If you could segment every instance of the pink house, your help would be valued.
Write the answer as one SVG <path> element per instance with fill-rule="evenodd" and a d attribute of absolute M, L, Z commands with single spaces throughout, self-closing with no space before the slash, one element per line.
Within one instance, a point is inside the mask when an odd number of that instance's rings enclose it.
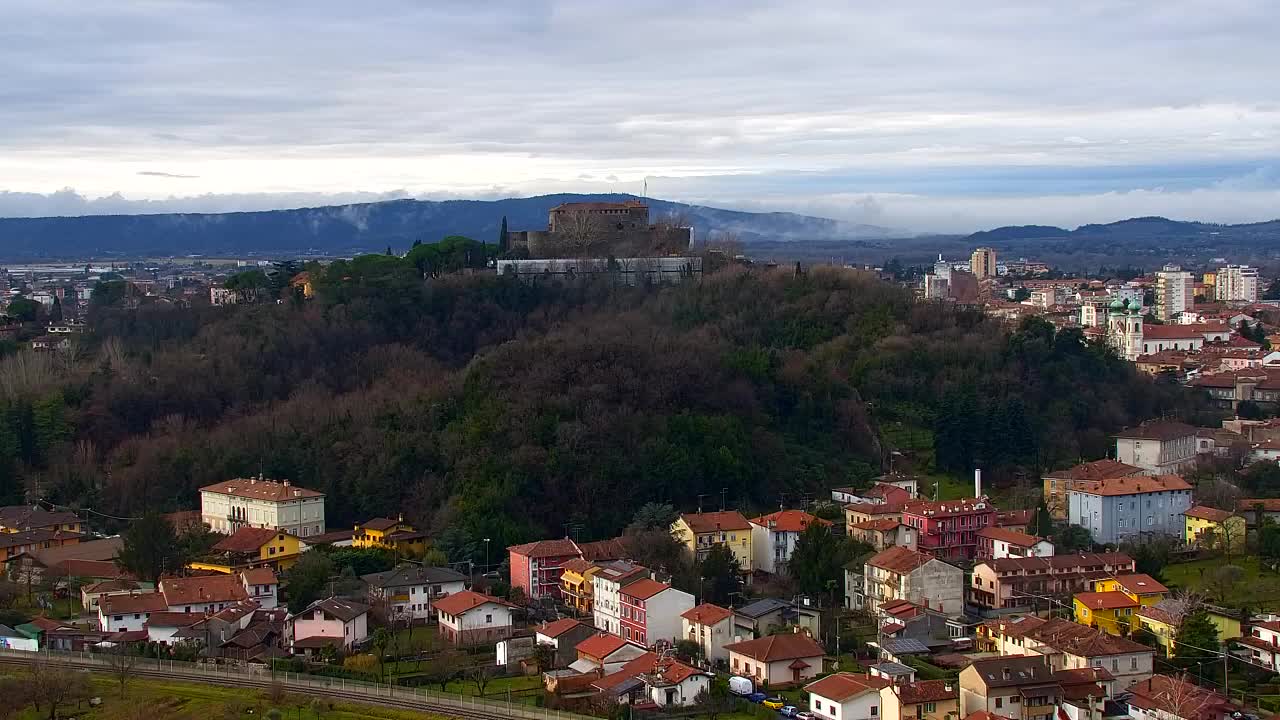
<path fill-rule="evenodd" d="M 295 654 L 308 654 L 316 652 L 326 646 L 344 649 L 366 638 L 368 634 L 368 606 L 334 598 L 316 601 L 302 612 L 286 620 L 286 637 L 290 638 L 290 646 Z"/>
<path fill-rule="evenodd" d="M 624 586 L 619 590 L 620 608 L 620 637 L 642 647 L 651 647 L 659 641 L 675 642 L 683 635 L 682 615 L 694 607 L 694 599 L 692 595 L 655 580 L 644 578 Z"/>
<path fill-rule="evenodd" d="M 558 599 L 562 598 L 561 577 L 566 562 L 582 558 L 582 552 L 573 539 L 566 538 L 554 540 L 544 540 L 509 547 L 511 587 L 522 589 L 528 599 L 548 597 Z"/>

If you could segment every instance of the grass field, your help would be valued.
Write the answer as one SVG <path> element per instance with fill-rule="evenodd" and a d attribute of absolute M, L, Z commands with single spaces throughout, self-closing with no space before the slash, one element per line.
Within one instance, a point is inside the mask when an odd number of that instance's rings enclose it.
<path fill-rule="evenodd" d="M 136 679 L 130 683 L 126 696 L 121 698 L 113 678 L 93 677 L 94 689 L 103 701 L 101 706 L 91 709 L 86 702 L 78 710 L 74 704 L 60 708 L 59 717 L 77 717 L 86 720 L 206 720 L 213 718 L 231 720 L 241 717 L 246 719 L 265 718 L 271 709 L 277 709 L 284 720 L 358 720 L 365 717 L 380 720 L 397 720 L 444 719 L 439 715 L 336 702 L 331 708 L 323 707 L 319 715 L 311 707 L 311 697 L 304 695 L 286 695 L 280 704 L 272 704 L 261 691 L 212 685 Z M 18 715 L 19 720 L 41 720 L 47 716 L 47 711 L 39 714 L 29 707 Z"/>
<path fill-rule="evenodd" d="M 1222 557 L 1169 565 L 1161 572 L 1169 584 L 1185 589 L 1202 591 L 1216 601 L 1232 606 L 1246 605 L 1252 608 L 1274 610 L 1280 608 L 1280 575 L 1261 570 L 1257 557 L 1237 557 L 1228 562 Z M 1243 578 L 1232 586 L 1224 588 L 1214 581 L 1212 571 L 1228 564 L 1240 567 L 1244 572 Z"/>

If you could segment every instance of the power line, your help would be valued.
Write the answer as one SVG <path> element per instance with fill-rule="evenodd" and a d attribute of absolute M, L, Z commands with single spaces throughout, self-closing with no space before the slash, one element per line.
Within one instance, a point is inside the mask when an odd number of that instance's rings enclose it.
<path fill-rule="evenodd" d="M 58 504 L 48 501 L 43 498 L 38 498 L 36 502 L 39 504 L 45 505 L 52 509 L 73 512 L 84 512 L 111 519 L 123 521 L 137 521 L 143 519 L 140 517 L 123 517 L 100 512 L 88 507 L 78 508 Z"/>

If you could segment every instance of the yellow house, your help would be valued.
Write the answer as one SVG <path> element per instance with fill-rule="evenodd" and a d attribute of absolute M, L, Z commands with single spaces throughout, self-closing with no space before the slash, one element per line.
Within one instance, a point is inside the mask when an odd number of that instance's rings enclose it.
<path fill-rule="evenodd" d="M 751 523 L 738 511 L 683 513 L 671 526 L 672 536 L 684 546 L 685 550 L 699 560 L 703 560 L 714 545 L 724 545 L 732 551 L 743 571 L 753 571 L 752 538 Z"/>
<path fill-rule="evenodd" d="M 187 564 L 190 569 L 207 570 L 229 574 L 250 568 L 268 566 L 280 571 L 289 568 L 307 547 L 297 536 L 287 532 L 270 528 L 243 527 L 213 546 L 210 556 Z"/>
<path fill-rule="evenodd" d="M 1073 599 L 1074 621 L 1085 626 L 1096 627 L 1112 635 L 1122 635 L 1131 627 L 1133 612 L 1141 607 L 1138 601 L 1122 591 L 1076 593 Z"/>
<path fill-rule="evenodd" d="M 1121 635 L 1135 627 L 1134 613 L 1141 608 L 1154 605 L 1165 599 L 1168 589 L 1149 575 L 1143 574 L 1130 574 L 1094 581 L 1094 592 L 1079 593 L 1074 596 L 1073 606 L 1075 622 L 1083 625 L 1096 627 L 1114 635 Z"/>
<path fill-rule="evenodd" d="M 1232 512 L 1196 505 L 1184 512 L 1185 524 L 1185 542 L 1192 546 L 1200 546 L 1206 544 L 1224 549 L 1227 553 L 1244 548 L 1246 533 L 1246 518 Z"/>
<path fill-rule="evenodd" d="M 593 612 L 593 584 L 594 577 L 601 568 L 593 562 L 582 559 L 569 559 L 562 564 L 561 587 L 564 602 L 576 611 L 577 615 L 586 615 Z"/>
<path fill-rule="evenodd" d="M 47 511 L 37 506 L 16 505 L 0 507 L 0 533 L 15 533 L 40 530 L 79 534 L 83 532 L 81 521 L 75 513 L 67 511 Z"/>
<path fill-rule="evenodd" d="M 1094 591 L 1099 593 L 1112 592 L 1122 592 L 1142 606 L 1154 605 L 1164 599 L 1168 592 L 1168 588 L 1147 574 L 1128 574 L 1094 581 Z"/>
<path fill-rule="evenodd" d="M 1180 625 L 1185 607 L 1176 599 L 1170 599 L 1153 606 L 1142 607 L 1135 614 L 1135 629 L 1145 629 L 1153 634 L 1161 647 L 1165 649 L 1167 656 L 1172 656 L 1175 648 L 1177 630 Z M 1207 614 L 1209 619 L 1218 630 L 1221 641 L 1242 637 L 1243 633 L 1241 620 L 1208 607 Z"/>
<path fill-rule="evenodd" d="M 382 548 L 396 550 L 401 553 L 420 556 L 424 554 L 426 549 L 426 534 L 419 532 L 410 524 L 404 522 L 403 517 L 394 520 L 387 518 L 375 518 L 362 524 L 355 525 L 353 533 L 353 548 Z"/>

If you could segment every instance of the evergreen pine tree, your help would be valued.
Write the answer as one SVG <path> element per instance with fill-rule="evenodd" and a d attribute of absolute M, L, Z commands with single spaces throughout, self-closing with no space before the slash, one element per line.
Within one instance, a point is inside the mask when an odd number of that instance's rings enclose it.
<path fill-rule="evenodd" d="M 508 249 L 508 225 L 507 218 L 504 214 L 502 218 L 498 244 L 498 250 L 500 254 L 505 253 Z"/>

